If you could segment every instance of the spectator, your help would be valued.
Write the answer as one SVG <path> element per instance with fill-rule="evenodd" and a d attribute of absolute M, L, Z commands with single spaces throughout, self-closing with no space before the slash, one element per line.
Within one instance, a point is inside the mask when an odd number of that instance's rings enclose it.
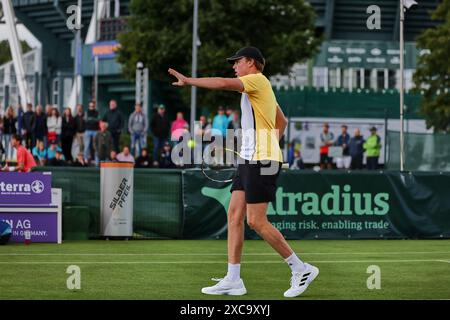
<path fill-rule="evenodd" d="M 24 134 L 23 129 L 23 117 L 24 113 L 22 105 L 20 105 L 18 106 L 17 117 L 17 133 L 20 139 L 23 139 Z"/>
<path fill-rule="evenodd" d="M 368 139 L 367 139 L 363 145 L 363 149 L 364 148 L 366 152 L 366 156 L 367 168 L 369 170 L 374 170 L 378 169 L 378 160 L 380 155 L 381 145 L 381 139 L 377 134 L 377 128 L 373 126 L 370 130 L 371 134 Z"/>
<path fill-rule="evenodd" d="M 79 153 L 83 153 L 84 149 L 84 137 L 86 129 L 86 125 L 85 116 L 82 104 L 78 104 L 76 108 L 75 125 L 75 137 L 77 142 L 78 148 L 77 157 L 78 159 Z"/>
<path fill-rule="evenodd" d="M 17 119 L 14 110 L 12 106 L 9 106 L 6 111 L 6 114 L 3 119 L 3 134 L 4 142 L 3 144 L 6 149 L 6 159 L 12 159 L 13 155 L 13 148 L 10 142 L 11 142 L 12 135 L 17 133 L 16 127 Z"/>
<path fill-rule="evenodd" d="M 115 150 L 111 150 L 110 154 L 109 161 L 114 162 L 119 162 L 119 160 L 117 158 L 117 152 Z"/>
<path fill-rule="evenodd" d="M 241 147 L 239 145 L 242 139 L 241 124 L 239 117 L 239 112 L 236 110 L 231 113 L 232 120 L 228 122 L 227 130 L 233 130 L 234 140 L 234 149 L 237 150 Z"/>
<path fill-rule="evenodd" d="M 52 166 L 67 166 L 68 164 L 65 160 L 65 158 L 62 151 L 61 150 L 57 150 L 55 156 L 55 157 L 50 160 L 49 161 L 49 165 Z"/>
<path fill-rule="evenodd" d="M 45 115 L 46 113 L 47 118 L 50 117 L 51 117 L 53 108 L 55 108 L 50 104 L 46 104 L 45 111 Z"/>
<path fill-rule="evenodd" d="M 108 124 L 108 130 L 111 134 L 111 136 L 113 143 L 113 148 L 116 152 L 120 149 L 119 145 L 121 132 L 124 126 L 124 119 L 122 113 L 118 109 L 116 100 L 110 100 L 109 105 L 109 109 L 104 115 L 102 120 Z"/>
<path fill-rule="evenodd" d="M 295 144 L 292 142 L 288 144 L 287 158 L 287 162 L 288 162 L 290 168 L 293 165 L 295 157 Z"/>
<path fill-rule="evenodd" d="M 59 143 L 60 141 L 62 122 L 59 112 L 57 108 L 53 108 L 51 114 L 51 116 L 47 118 L 47 123 L 48 133 L 47 135 L 48 141 L 56 141 L 56 143 Z"/>
<path fill-rule="evenodd" d="M 75 120 L 72 115 L 71 109 L 67 107 L 64 111 L 62 122 L 61 139 L 61 144 L 65 160 L 71 163 L 73 160 L 72 154 L 72 149 L 73 141 L 76 131 L 76 124 Z"/>
<path fill-rule="evenodd" d="M 360 129 L 358 127 L 354 132 L 354 136 L 350 139 L 349 146 L 349 153 L 351 157 L 351 169 L 354 170 L 358 169 L 359 170 L 363 168 L 363 159 L 364 147 L 363 149 L 364 140 L 360 133 Z"/>
<path fill-rule="evenodd" d="M 229 120 L 228 124 L 227 129 L 236 130 L 241 129 L 241 123 L 239 117 L 239 112 L 237 111 L 233 111 L 231 115 L 231 120 Z"/>
<path fill-rule="evenodd" d="M 142 148 L 140 156 L 136 159 L 135 166 L 137 168 L 151 168 L 151 160 L 147 150 L 147 148 Z"/>
<path fill-rule="evenodd" d="M 19 172 L 30 172 L 32 168 L 36 166 L 36 163 L 32 155 L 26 148 L 21 145 L 21 138 L 18 134 L 13 134 L 11 138 L 11 143 L 12 147 L 16 149 L 17 161 L 17 166 L 13 167 L 9 167 L 7 163 L 2 169 L 2 171 Z"/>
<path fill-rule="evenodd" d="M 3 157 L 5 156 L 5 150 L 3 144 L 3 118 L 4 117 L 0 116 L 0 162 L 2 162 L 4 161 Z"/>
<path fill-rule="evenodd" d="M 137 141 L 137 151 L 139 155 L 142 148 L 146 147 L 147 143 L 147 138 L 148 126 L 147 115 L 143 114 L 141 104 L 137 103 L 135 106 L 135 111 L 130 115 L 128 123 L 128 129 L 130 133 L 131 143 L 131 155 L 136 156 L 136 150 L 135 146 Z"/>
<path fill-rule="evenodd" d="M 165 169 L 172 168 L 176 168 L 176 167 L 172 160 L 171 155 L 171 146 L 167 141 L 164 145 L 163 150 L 161 151 L 159 164 L 160 166 L 160 168 L 167 168 Z"/>
<path fill-rule="evenodd" d="M 195 127 L 194 132 L 195 137 L 199 137 L 198 139 L 202 141 L 203 143 L 203 139 L 204 135 L 210 133 L 211 127 L 211 126 L 207 121 L 206 117 L 203 114 L 201 117 L 200 115 L 199 121 L 195 123 Z"/>
<path fill-rule="evenodd" d="M 159 166 L 157 161 L 159 153 L 168 139 L 170 131 L 170 122 L 165 112 L 165 105 L 159 105 L 157 113 L 153 117 L 151 121 L 151 129 L 153 136 L 153 158 L 155 161 L 154 166 Z"/>
<path fill-rule="evenodd" d="M 226 115 L 228 119 L 228 125 L 232 120 L 233 122 L 234 116 L 235 111 L 230 107 L 227 107 L 226 110 Z"/>
<path fill-rule="evenodd" d="M 47 117 L 45 113 L 43 113 L 43 110 L 41 105 L 37 105 L 36 107 L 35 122 L 35 128 L 34 135 L 36 142 L 37 143 L 41 141 L 44 142 L 44 147 L 47 147 Z"/>
<path fill-rule="evenodd" d="M 222 137 L 226 137 L 226 132 L 228 125 L 228 118 L 225 114 L 224 108 L 220 105 L 218 109 L 218 114 L 214 117 L 212 125 L 213 135 L 222 135 Z"/>
<path fill-rule="evenodd" d="M 189 125 L 184 119 L 183 113 L 182 112 L 178 112 L 176 116 L 176 120 L 172 122 L 171 131 L 171 140 L 176 143 L 178 143 L 183 135 L 189 127 Z"/>
<path fill-rule="evenodd" d="M 56 142 L 57 141 L 53 140 L 50 142 L 50 146 L 47 149 L 47 160 L 49 161 L 56 157 L 56 153 L 58 152 L 62 153 L 62 150 Z"/>
<path fill-rule="evenodd" d="M 121 153 L 117 154 L 117 160 L 120 162 L 130 162 L 135 163 L 135 159 L 134 158 L 130 152 L 130 151 L 129 147 L 125 146 L 123 149 L 123 151 Z"/>
<path fill-rule="evenodd" d="M 23 116 L 23 131 L 25 140 L 25 144 L 26 148 L 31 150 L 34 147 L 35 143 L 35 135 L 36 117 L 35 113 L 32 109 L 32 105 L 31 103 L 27 103 L 26 107 L 26 111 Z"/>
<path fill-rule="evenodd" d="M 301 157 L 301 154 L 299 150 L 295 150 L 294 153 L 294 157 L 292 165 L 291 164 L 290 169 L 298 170 L 299 169 L 305 169 L 305 167 Z"/>
<path fill-rule="evenodd" d="M 345 124 L 341 126 L 342 133 L 338 137 L 336 141 L 336 146 L 342 147 L 342 157 L 337 157 L 336 160 L 336 167 L 340 169 L 342 168 L 349 169 L 350 167 L 351 162 L 351 158 L 349 152 L 349 147 L 350 137 L 348 133 L 347 132 L 348 127 Z"/>
<path fill-rule="evenodd" d="M 329 125 L 328 123 L 324 123 L 323 127 L 323 131 L 320 135 L 320 142 L 321 140 L 320 149 L 320 168 L 323 169 L 332 169 L 332 158 L 328 156 L 329 147 L 333 145 L 334 135 L 333 133 L 329 131 Z"/>
<path fill-rule="evenodd" d="M 47 151 L 45 147 L 45 145 L 43 141 L 38 141 L 36 145 L 32 150 L 32 154 L 38 162 L 40 166 L 45 166 L 47 161 Z"/>
<path fill-rule="evenodd" d="M 113 149 L 113 143 L 111 134 L 108 129 L 107 131 L 108 125 L 106 122 L 102 121 L 99 124 L 100 129 L 94 138 L 94 148 L 96 153 L 95 158 L 96 164 L 98 167 L 100 161 L 104 161 L 109 159 L 110 154 Z"/>
<path fill-rule="evenodd" d="M 72 165 L 75 167 L 87 167 L 88 165 L 84 158 L 84 154 L 81 152 L 79 152 L 76 159 L 75 160 Z"/>
<path fill-rule="evenodd" d="M 99 128 L 99 114 L 96 108 L 95 102 L 91 101 L 88 106 L 88 109 L 86 115 L 86 128 L 84 140 L 85 145 L 84 146 L 84 158 L 86 162 L 89 162 L 91 151 L 91 146 Z"/>

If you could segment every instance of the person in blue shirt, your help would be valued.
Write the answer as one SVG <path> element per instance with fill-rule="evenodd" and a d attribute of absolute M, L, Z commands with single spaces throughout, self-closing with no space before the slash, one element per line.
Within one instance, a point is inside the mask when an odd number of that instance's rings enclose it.
<path fill-rule="evenodd" d="M 38 142 L 34 148 L 32 150 L 32 154 L 41 166 L 43 166 L 46 164 L 47 158 L 47 150 L 45 147 L 44 141 L 38 141 Z"/>
<path fill-rule="evenodd" d="M 55 142 L 51 142 L 53 143 L 48 147 L 47 152 L 47 157 L 48 161 L 49 161 L 56 157 L 56 154 L 57 152 L 61 152 L 62 154 L 62 150 Z"/>
<path fill-rule="evenodd" d="M 226 132 L 228 125 L 228 118 L 225 114 L 225 109 L 221 106 L 219 106 L 218 110 L 218 114 L 214 117 L 212 125 L 212 133 L 215 135 L 221 134 L 224 138 L 226 136 Z"/>
<path fill-rule="evenodd" d="M 342 147 L 342 156 L 336 158 L 336 167 L 339 169 L 343 168 L 348 169 L 350 168 L 351 162 L 351 158 L 349 152 L 349 148 L 350 136 L 347 132 L 348 127 L 344 123 L 341 127 L 342 130 L 336 141 L 336 146 Z"/>
<path fill-rule="evenodd" d="M 350 139 L 349 146 L 349 153 L 351 157 L 351 169 L 354 170 L 359 169 L 363 169 L 363 160 L 364 150 L 363 146 L 365 141 L 363 137 L 360 132 L 360 128 L 356 128 L 358 129 L 355 129 L 354 136 Z"/>

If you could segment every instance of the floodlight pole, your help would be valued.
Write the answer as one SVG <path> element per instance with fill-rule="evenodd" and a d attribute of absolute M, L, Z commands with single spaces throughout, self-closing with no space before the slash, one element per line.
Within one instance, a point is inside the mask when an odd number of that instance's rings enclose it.
<path fill-rule="evenodd" d="M 198 35 L 198 0 L 194 0 L 193 23 L 192 49 L 192 68 L 191 73 L 193 78 L 197 77 L 197 57 Z M 196 116 L 197 94 L 197 89 L 194 85 L 191 88 L 191 105 L 190 126 L 190 130 L 193 135 L 194 129 L 194 125 Z"/>
<path fill-rule="evenodd" d="M 400 35 L 399 40 L 400 38 L 400 171 L 404 171 L 404 23 L 405 17 L 404 10 L 404 0 L 400 0 Z"/>

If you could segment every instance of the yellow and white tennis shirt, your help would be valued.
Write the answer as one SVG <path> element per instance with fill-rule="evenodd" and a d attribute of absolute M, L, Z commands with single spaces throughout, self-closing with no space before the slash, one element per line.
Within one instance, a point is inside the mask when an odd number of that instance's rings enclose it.
<path fill-rule="evenodd" d="M 280 149 L 275 127 L 277 108 L 277 101 L 269 81 L 262 73 L 258 73 L 239 77 L 244 86 L 241 99 L 241 115 L 242 136 L 241 157 L 247 160 L 270 160 L 282 162 L 282 154 Z"/>

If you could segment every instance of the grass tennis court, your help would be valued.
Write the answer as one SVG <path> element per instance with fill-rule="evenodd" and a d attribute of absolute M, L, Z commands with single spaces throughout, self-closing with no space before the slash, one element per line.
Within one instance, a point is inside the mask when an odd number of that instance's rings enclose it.
<path fill-rule="evenodd" d="M 0 247 L 0 266 L 2 273 L 0 280 L 0 299 L 190 299 L 194 300 L 209 299 L 284 299 L 283 292 L 289 287 L 290 271 L 286 264 L 262 241 L 245 241 L 242 265 L 242 275 L 249 294 L 242 297 L 207 296 L 200 293 L 201 287 L 214 284 L 209 278 L 225 276 L 226 270 L 226 242 L 218 240 L 143 240 L 139 241 L 76 241 L 66 242 L 61 245 L 49 244 L 13 244 Z M 339 241 L 329 240 L 289 241 L 301 259 L 320 267 L 320 274 L 303 295 L 294 299 L 450 299 L 450 240 L 345 240 Z M 68 275 L 65 270 L 71 265 L 78 265 L 81 269 L 81 290 L 69 290 L 66 286 Z M 381 289 L 368 290 L 366 283 L 370 274 L 366 272 L 369 265 L 378 265 L 381 270 Z"/>

